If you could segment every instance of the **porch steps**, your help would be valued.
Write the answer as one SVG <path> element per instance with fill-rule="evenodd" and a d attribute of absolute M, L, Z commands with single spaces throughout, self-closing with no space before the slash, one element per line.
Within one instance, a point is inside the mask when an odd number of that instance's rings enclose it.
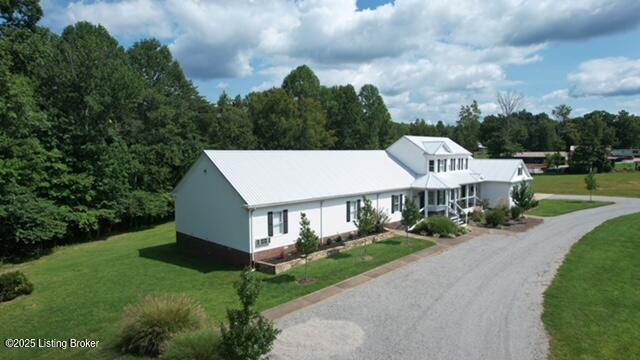
<path fill-rule="evenodd" d="M 464 223 L 463 219 L 462 219 L 457 215 L 449 215 L 449 219 L 453 222 L 458 225 L 463 225 Z"/>

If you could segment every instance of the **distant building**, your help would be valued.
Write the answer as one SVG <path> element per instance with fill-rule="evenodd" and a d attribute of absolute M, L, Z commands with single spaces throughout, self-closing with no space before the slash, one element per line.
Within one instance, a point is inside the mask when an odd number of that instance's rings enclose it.
<path fill-rule="evenodd" d="M 521 159 L 526 165 L 529 170 L 531 174 L 539 174 L 543 173 L 547 170 L 546 168 L 545 161 L 547 154 L 552 154 L 559 153 L 561 158 L 561 163 L 558 168 L 568 167 L 568 156 L 567 152 L 563 151 L 558 152 L 550 151 L 528 151 L 526 152 L 522 152 L 514 153 L 512 157 L 516 159 Z"/>
<path fill-rule="evenodd" d="M 627 149 L 612 149 L 610 152 L 610 157 L 614 158 L 616 161 L 625 160 L 631 160 L 635 158 L 640 158 L 640 149 L 638 148 L 631 148 Z"/>

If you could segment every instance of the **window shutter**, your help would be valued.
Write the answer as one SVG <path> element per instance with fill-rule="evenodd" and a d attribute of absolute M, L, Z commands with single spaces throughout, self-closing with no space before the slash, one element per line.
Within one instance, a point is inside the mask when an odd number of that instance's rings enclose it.
<path fill-rule="evenodd" d="M 396 196 L 394 195 L 392 195 L 391 199 L 392 203 L 391 210 L 392 215 L 395 211 L 396 210 L 395 205 L 396 204 L 395 199 Z"/>
<path fill-rule="evenodd" d="M 403 195 L 401 195 L 403 194 L 399 195 L 399 211 L 402 212 L 403 210 Z"/>
<path fill-rule="evenodd" d="M 350 216 L 350 201 L 347 201 L 346 204 L 346 221 L 349 222 L 351 221 Z"/>
<path fill-rule="evenodd" d="M 288 233 L 288 210 L 286 209 L 284 209 L 282 213 L 283 215 L 283 233 L 286 234 Z"/>
<path fill-rule="evenodd" d="M 268 236 L 273 236 L 273 212 L 268 212 Z"/>
<path fill-rule="evenodd" d="M 361 201 L 359 198 L 357 201 L 357 207 L 356 216 L 359 218 L 361 207 Z"/>

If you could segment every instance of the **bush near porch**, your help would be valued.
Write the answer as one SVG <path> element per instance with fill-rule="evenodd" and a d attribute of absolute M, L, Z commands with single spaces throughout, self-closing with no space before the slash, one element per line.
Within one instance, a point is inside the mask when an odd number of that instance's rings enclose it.
<path fill-rule="evenodd" d="M 411 232 L 416 234 L 423 235 L 447 237 L 454 237 L 466 233 L 464 228 L 456 224 L 447 217 L 439 215 L 435 215 L 423 220 L 414 227 Z"/>

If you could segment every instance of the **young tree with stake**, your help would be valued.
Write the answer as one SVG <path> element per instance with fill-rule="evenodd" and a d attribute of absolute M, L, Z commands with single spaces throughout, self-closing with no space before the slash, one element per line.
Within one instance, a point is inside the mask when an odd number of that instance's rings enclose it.
<path fill-rule="evenodd" d="M 593 191 L 597 190 L 598 186 L 598 184 L 596 178 L 593 173 L 594 172 L 589 172 L 589 174 L 584 178 L 586 189 L 589 191 L 590 195 L 590 201 L 592 201 L 592 195 Z"/>
<path fill-rule="evenodd" d="M 237 360 L 260 360 L 271 351 L 277 336 L 281 331 L 274 327 L 273 323 L 261 315 L 254 307 L 257 301 L 261 288 L 261 284 L 252 271 L 248 268 L 241 273 L 241 278 L 233 285 L 242 305 L 242 309 L 227 309 L 227 316 L 230 323 L 226 326 L 221 324 L 222 346 L 222 354 L 224 359 Z"/>
<path fill-rule="evenodd" d="M 305 272 L 304 279 L 301 280 L 308 283 L 309 279 L 307 276 L 308 255 L 318 250 L 320 244 L 320 240 L 316 233 L 310 228 L 310 222 L 307 217 L 305 213 L 301 213 L 300 228 L 299 236 L 296 242 L 296 250 L 302 253 L 305 259 Z"/>
<path fill-rule="evenodd" d="M 402 218 L 401 223 L 405 229 L 407 241 L 409 240 L 408 233 L 409 229 L 413 226 L 422 218 L 422 214 L 421 214 L 419 209 L 415 203 L 409 198 L 405 203 L 404 208 L 402 212 Z"/>

